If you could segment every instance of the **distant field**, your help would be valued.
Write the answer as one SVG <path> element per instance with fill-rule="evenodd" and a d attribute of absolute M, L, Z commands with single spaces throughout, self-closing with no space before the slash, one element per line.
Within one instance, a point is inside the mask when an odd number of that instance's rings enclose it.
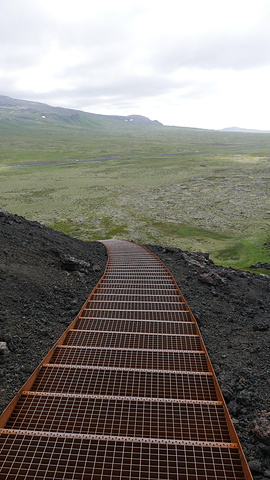
<path fill-rule="evenodd" d="M 1 145 L 0 178 L 0 205 L 9 211 L 42 222 L 52 227 L 85 240 L 116 237 L 132 239 L 138 242 L 177 246 L 183 249 L 209 252 L 212 259 L 219 264 L 245 269 L 251 264 L 259 262 L 270 262 L 270 197 L 269 193 L 270 167 L 270 134 L 229 133 L 161 126 L 153 124 L 137 125 L 126 122 L 119 123 L 96 117 L 88 125 L 61 123 L 48 119 L 47 124 L 29 119 L 22 121 L 0 120 Z M 106 161 L 87 161 L 107 157 Z M 49 161 L 57 164 L 45 165 Z M 32 166 L 41 162 L 43 166 Z"/>
<path fill-rule="evenodd" d="M 82 163 L 75 162 L 70 165 L 45 166 L 2 170 L 0 202 L 3 207 L 10 211 L 42 222 L 59 230 L 86 240 L 116 237 L 132 239 L 141 242 L 149 242 L 177 246 L 183 249 L 207 251 L 216 262 L 237 267 L 245 267 L 253 263 L 270 260 L 270 248 L 263 243 L 270 243 L 269 226 L 270 212 L 269 197 L 266 192 L 269 187 L 269 161 L 265 158 L 255 159 L 241 156 L 219 157 L 197 154 L 191 156 L 144 158 Z"/>

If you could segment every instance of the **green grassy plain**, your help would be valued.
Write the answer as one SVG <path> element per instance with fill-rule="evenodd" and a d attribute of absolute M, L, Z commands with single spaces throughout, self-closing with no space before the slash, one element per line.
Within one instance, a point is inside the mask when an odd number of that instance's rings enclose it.
<path fill-rule="evenodd" d="M 61 231 L 85 240 L 117 237 L 131 239 L 140 242 L 176 246 L 185 250 L 209 252 L 212 259 L 217 263 L 238 268 L 246 268 L 251 264 L 259 262 L 270 262 L 270 232 L 269 228 L 270 212 L 269 180 L 270 174 L 270 134 L 236 133 L 209 131 L 176 127 L 165 127 L 154 123 L 140 124 L 132 123 L 117 119 L 80 113 L 71 120 L 64 117 L 65 110 L 59 109 L 62 117 L 56 119 L 46 111 L 47 118 L 41 119 L 42 109 L 34 114 L 26 110 L 23 117 L 16 112 L 0 114 L 1 153 L 0 170 L 0 206 L 6 210 L 46 224 Z"/>

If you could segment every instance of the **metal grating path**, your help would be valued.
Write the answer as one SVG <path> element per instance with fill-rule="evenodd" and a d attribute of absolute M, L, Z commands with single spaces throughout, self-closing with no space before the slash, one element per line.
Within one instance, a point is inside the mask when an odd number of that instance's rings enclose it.
<path fill-rule="evenodd" d="M 0 417 L 0 479 L 15 480 L 154 480 L 253 480 L 219 387 L 196 322 L 172 276 L 160 260 L 143 247 L 134 243 L 120 240 L 103 241 L 108 251 L 108 261 L 105 273 L 76 318 Z"/>

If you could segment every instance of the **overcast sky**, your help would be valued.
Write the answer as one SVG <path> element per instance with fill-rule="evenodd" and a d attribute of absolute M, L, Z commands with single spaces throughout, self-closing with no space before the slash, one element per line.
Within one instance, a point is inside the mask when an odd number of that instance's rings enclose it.
<path fill-rule="evenodd" d="M 262 0 L 143 0 L 0 0 L 0 94 L 16 98 L 45 102 L 51 105 L 79 109 L 96 113 L 125 115 L 132 114 L 141 114 L 170 125 L 210 128 L 219 128 L 235 126 L 270 130 L 270 0 Z"/>

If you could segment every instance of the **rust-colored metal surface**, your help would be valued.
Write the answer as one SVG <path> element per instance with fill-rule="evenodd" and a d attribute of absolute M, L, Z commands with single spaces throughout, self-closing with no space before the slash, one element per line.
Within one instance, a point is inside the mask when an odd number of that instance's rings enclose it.
<path fill-rule="evenodd" d="M 0 479 L 15 480 L 71 479 L 80 480 L 253 480 L 219 387 L 196 322 L 171 274 L 157 258 L 143 247 L 133 243 L 120 240 L 104 241 L 109 257 L 105 274 L 88 299 L 79 314 L 4 412 L 0 418 Z"/>

